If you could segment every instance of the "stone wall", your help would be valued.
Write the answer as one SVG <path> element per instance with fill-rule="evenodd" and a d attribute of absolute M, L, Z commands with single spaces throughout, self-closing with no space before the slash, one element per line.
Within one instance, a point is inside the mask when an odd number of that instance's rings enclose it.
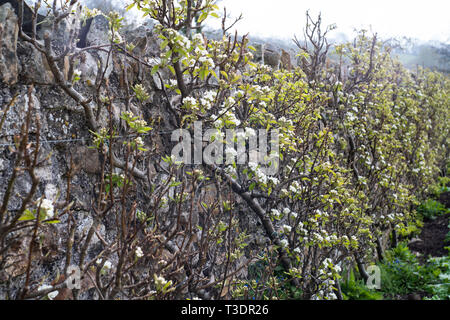
<path fill-rule="evenodd" d="M 168 168 L 159 155 L 170 154 L 171 148 L 170 133 L 174 128 L 173 115 L 165 106 L 165 96 L 160 77 L 151 74 L 139 61 L 149 64 L 159 57 L 159 40 L 148 26 L 144 25 L 136 29 L 125 31 L 123 36 L 136 45 L 133 54 L 137 59 L 129 59 L 123 54 L 112 53 L 107 50 L 83 50 L 89 46 L 99 46 L 109 44 L 107 19 L 103 16 L 94 17 L 87 25 L 83 25 L 78 12 L 70 19 L 61 24 L 58 32 L 52 34 L 52 45 L 56 54 L 60 54 L 69 36 L 78 32 L 83 38 L 73 50 L 72 54 L 56 63 L 64 79 L 58 79 L 48 62 L 45 54 L 19 36 L 18 19 L 13 6 L 9 3 L 0 5 L 0 101 L 3 123 L 0 133 L 0 182 L 9 181 L 15 169 L 14 139 L 23 137 L 22 127 L 30 107 L 32 118 L 28 134 L 29 141 L 35 141 L 39 132 L 40 146 L 39 163 L 34 171 L 39 182 L 33 199 L 46 198 L 58 205 L 69 193 L 71 204 L 70 215 L 65 214 L 60 217 L 60 223 L 43 225 L 40 234 L 41 243 L 34 245 L 32 259 L 35 263 L 31 275 L 30 284 L 58 282 L 57 275 L 62 274 L 67 266 L 67 241 L 72 238 L 71 262 L 79 263 L 82 246 L 87 237 L 91 237 L 85 260 L 95 260 L 108 242 L 117 236 L 113 216 L 97 219 L 92 209 L 101 178 L 104 156 L 92 146 L 92 136 L 83 106 L 67 92 L 73 87 L 78 93 L 87 97 L 95 96 L 100 75 L 103 82 L 114 95 L 110 113 L 106 107 L 95 109 L 98 124 L 107 125 L 110 115 L 116 128 L 124 128 L 124 121 L 120 118 L 121 112 L 130 111 L 148 121 L 154 120 L 158 130 L 145 144 L 148 148 L 157 152 L 159 156 L 139 161 L 136 167 L 150 176 L 155 187 L 159 188 L 168 176 Z M 23 241 L 17 240 L 10 256 L 2 262 L 7 266 L 2 273 L 0 281 L 0 299 L 18 297 L 26 277 L 30 238 Z M 32 181 L 28 174 L 21 174 L 14 182 L 13 195 L 8 204 L 7 211 L 10 215 L 20 210 L 24 197 L 32 187 Z M 267 240 L 254 213 L 243 206 L 238 221 L 241 230 L 252 229 L 250 243 L 263 243 Z M 150 98 L 144 103 L 133 102 L 124 94 L 126 86 L 139 82 L 151 89 Z M 218 202 L 217 191 L 213 186 L 199 188 L 197 198 L 212 203 Z M 177 253 L 177 241 L 169 241 L 161 252 L 158 248 L 161 259 L 168 260 Z M 79 298 L 85 299 L 97 297 L 92 284 L 86 278 Z M 38 29 L 36 41 L 40 44 L 44 43 L 45 33 L 51 31 L 51 23 L 43 23 Z M 137 210 L 145 210 L 149 205 L 149 196 L 137 191 Z M 80 71 L 80 81 L 70 84 L 73 68 Z M 210 283 L 215 276 L 211 271 L 211 262 L 204 265 Z M 0 183 L 0 198 L 3 198 L 8 187 L 6 183 Z M 208 298 L 212 295 L 203 289 L 192 294 Z M 19 279 L 6 290 L 3 282 L 12 278 Z M 63 290 L 59 290 L 58 299 L 73 298 Z M 194 246 L 198 246 L 202 233 L 195 236 Z M 217 270 L 225 265 L 224 252 Z M 249 261 L 244 255 L 235 265 Z M 160 73 L 165 81 L 171 76 L 166 73 Z M 184 212 L 184 223 L 188 223 L 189 214 Z M 62 88 L 60 80 L 67 84 L 67 91 Z M 186 274 L 182 272 L 180 283 L 185 281 Z M 124 172 L 121 168 L 115 168 L 118 175 Z M 116 266 L 118 261 L 111 258 L 112 265 Z M 236 274 L 245 275 L 245 269 Z M 73 232 L 69 225 L 76 226 Z M 176 215 L 171 221 L 177 221 Z"/>

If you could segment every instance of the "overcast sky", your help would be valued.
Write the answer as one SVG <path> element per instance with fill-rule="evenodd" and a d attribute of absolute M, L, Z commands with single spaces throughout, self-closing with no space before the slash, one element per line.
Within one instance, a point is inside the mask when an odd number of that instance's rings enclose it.
<path fill-rule="evenodd" d="M 236 28 L 240 34 L 249 33 L 254 35 L 271 36 L 286 39 L 292 39 L 294 34 L 302 36 L 305 23 L 305 13 L 308 9 L 314 18 L 321 11 L 324 26 L 336 23 L 337 27 L 333 34 L 344 33 L 351 39 L 354 35 L 353 29 L 370 29 L 384 38 L 405 36 L 426 41 L 436 40 L 450 44 L 450 0 L 299 0 L 219 0 L 219 5 L 223 13 L 223 6 L 227 6 L 227 12 L 233 17 L 238 17 L 242 12 L 244 19 L 237 24 Z M 112 2 L 121 7 L 125 7 L 132 0 L 97 0 Z M 221 20 L 212 18 L 208 23 L 217 28 L 221 27 Z M 37 0 L 26 0 L 31 3 Z M 87 0 L 78 0 L 83 3 Z"/>
<path fill-rule="evenodd" d="M 338 27 L 334 33 L 343 32 L 351 36 L 353 29 L 370 28 L 383 37 L 404 36 L 426 40 L 438 40 L 442 42 L 450 43 L 450 0 L 353 0 L 220 0 L 220 7 L 226 6 L 229 13 L 236 18 L 241 12 L 244 18 L 237 26 L 238 32 L 243 33 L 249 32 L 255 35 L 275 36 L 285 38 L 292 38 L 294 34 L 301 35 L 305 24 L 305 13 L 308 8 L 314 17 L 321 11 L 324 25 L 335 23 Z M 215 26 L 220 26 L 219 20 Z"/>

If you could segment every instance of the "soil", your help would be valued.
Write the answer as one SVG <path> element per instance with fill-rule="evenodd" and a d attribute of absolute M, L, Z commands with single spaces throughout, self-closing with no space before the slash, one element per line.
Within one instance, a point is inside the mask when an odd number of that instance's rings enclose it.
<path fill-rule="evenodd" d="M 450 243 L 445 243 L 446 236 L 449 231 L 448 227 L 450 218 L 450 214 L 446 214 L 438 217 L 432 220 L 424 220 L 424 226 L 421 233 L 418 238 L 422 241 L 414 241 L 408 245 L 411 251 L 420 253 L 419 260 L 425 260 L 429 257 L 441 257 L 447 255 L 448 251 L 444 248 L 450 245 Z M 439 201 L 448 208 L 450 207 L 450 192 L 445 192 L 440 195 Z"/>
<path fill-rule="evenodd" d="M 449 231 L 448 227 L 450 216 L 450 214 L 445 214 L 447 215 L 440 216 L 432 220 L 425 221 L 424 226 L 421 233 L 418 238 L 422 241 L 416 241 L 409 244 L 410 251 L 419 252 L 424 259 L 430 256 L 433 257 L 441 257 L 447 255 L 446 245 L 444 241 L 446 236 Z"/>
<path fill-rule="evenodd" d="M 433 257 L 440 257 L 445 256 L 449 253 L 445 248 L 446 246 L 450 246 L 450 243 L 445 243 L 445 239 L 449 229 L 450 213 L 431 219 L 425 220 L 421 233 L 419 236 L 408 244 L 409 249 L 413 252 L 419 252 L 418 259 L 421 264 L 425 264 L 428 258 Z M 425 292 L 418 292 L 399 297 L 402 300 L 420 300 L 431 295 Z M 450 192 L 446 192 L 441 194 L 438 200 L 448 208 L 450 207 Z"/>
<path fill-rule="evenodd" d="M 450 208 L 450 192 L 443 192 L 442 194 L 441 192 L 439 199 L 437 200 L 441 203 L 447 207 L 445 208 Z"/>

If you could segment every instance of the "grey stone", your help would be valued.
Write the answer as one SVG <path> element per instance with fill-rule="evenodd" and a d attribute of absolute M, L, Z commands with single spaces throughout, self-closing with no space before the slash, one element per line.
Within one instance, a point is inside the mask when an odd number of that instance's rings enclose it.
<path fill-rule="evenodd" d="M 15 84 L 18 80 L 19 67 L 17 53 L 18 27 L 18 18 L 10 4 L 6 3 L 0 7 L 0 80 L 9 85 Z"/>
<path fill-rule="evenodd" d="M 101 169 L 101 164 L 98 151 L 95 149 L 88 148 L 87 146 L 79 146 L 74 149 L 72 155 L 74 164 L 77 168 L 81 168 L 83 170 L 87 173 L 93 173 L 91 174 L 99 173 Z"/>
<path fill-rule="evenodd" d="M 35 48 L 31 43 L 21 42 L 17 50 L 21 66 L 21 74 L 23 77 L 31 82 L 42 84 L 49 84 L 54 83 L 54 77 L 49 67 L 46 59 L 44 55 Z"/>
<path fill-rule="evenodd" d="M 109 22 L 106 17 L 102 15 L 97 15 L 99 16 L 94 17 L 91 23 L 90 28 L 86 37 L 86 42 L 87 46 L 89 46 L 109 43 L 109 39 L 108 35 L 109 31 Z"/>
<path fill-rule="evenodd" d="M 90 214 L 86 212 L 82 212 L 78 217 L 80 221 L 78 225 L 77 226 L 77 237 L 80 239 L 85 239 L 88 233 L 94 222 L 94 220 Z M 101 237 L 104 238 L 106 234 L 106 229 L 104 225 L 100 223 L 98 225 L 96 230 Z M 95 232 L 94 233 L 91 240 L 91 246 L 95 246 L 100 240 Z"/>
<path fill-rule="evenodd" d="M 265 64 L 270 66 L 275 69 L 277 69 L 279 65 L 281 56 L 280 57 L 279 51 L 278 49 L 271 45 L 267 44 L 265 44 L 264 49 L 264 62 Z"/>
<path fill-rule="evenodd" d="M 135 29 L 126 31 L 125 32 L 125 36 L 128 42 L 134 44 L 135 46 L 133 53 L 142 56 L 159 56 L 161 40 L 155 35 L 150 26 L 143 25 Z"/>
<path fill-rule="evenodd" d="M 263 44 L 261 43 L 252 43 L 249 45 L 252 45 L 256 50 L 257 51 L 253 52 L 253 58 L 255 62 L 259 62 L 260 63 L 262 62 L 263 54 L 262 49 L 263 51 Z"/>
<path fill-rule="evenodd" d="M 51 37 L 54 48 L 58 49 L 62 49 L 66 45 L 67 45 L 71 37 L 75 39 L 77 38 L 80 27 L 81 8 L 78 7 L 74 10 L 72 10 L 71 14 L 59 22 L 57 30 L 54 30 L 54 22 L 55 18 L 51 13 L 47 14 L 46 18 L 39 26 L 37 33 L 38 38 L 43 39 L 47 32 Z"/>
<path fill-rule="evenodd" d="M 87 34 L 86 39 L 86 46 L 92 46 L 110 44 L 109 35 L 109 22 L 107 18 L 103 15 L 99 15 L 94 17 L 91 23 L 90 28 Z M 79 66 L 85 69 L 85 72 L 90 72 L 90 76 L 97 75 L 98 71 L 98 66 L 97 62 L 100 58 L 102 65 L 103 71 L 106 67 L 105 75 L 105 79 L 108 79 L 113 69 L 113 61 L 112 57 L 108 57 L 108 52 L 99 52 L 95 55 L 88 53 L 86 56 L 85 67 Z M 94 80 L 95 83 L 95 77 Z"/>
<path fill-rule="evenodd" d="M 1 132 L 0 133 L 0 137 L 9 136 L 20 134 L 20 127 L 23 122 L 29 107 L 29 97 L 26 86 L 19 89 L 20 93 L 15 102 L 11 107 L 7 115 Z M 40 100 L 36 96 L 35 89 L 31 94 L 32 103 L 33 107 L 33 114 L 39 113 L 41 107 Z M 37 132 L 36 119 L 32 117 L 29 133 L 33 134 Z M 41 132 L 45 130 L 47 126 L 46 121 L 43 117 L 40 117 Z"/>
<path fill-rule="evenodd" d="M 77 69 L 79 69 L 81 73 L 81 81 L 91 86 L 95 85 L 98 73 L 99 72 L 98 57 L 88 52 L 84 52 L 81 56 L 81 60 Z M 109 76 L 111 72 L 111 68 L 107 68 L 110 70 L 105 73 L 105 77 Z"/>
<path fill-rule="evenodd" d="M 98 151 L 90 148 L 92 135 L 88 132 L 82 107 L 57 86 L 45 85 L 55 82 L 45 63 L 45 57 L 29 44 L 19 39 L 17 53 L 22 70 L 19 83 L 13 87 L 0 82 L 0 105 L 9 102 L 15 94 L 19 94 L 15 103 L 11 108 L 0 136 L 0 142 L 11 143 L 13 134 L 18 134 L 28 107 L 28 79 L 36 83 L 32 95 L 35 111 L 32 115 L 40 115 L 42 140 L 60 140 L 42 144 L 41 160 L 47 155 L 51 155 L 50 159 L 41 165 L 35 172 L 41 180 L 34 200 L 42 196 L 56 202 L 55 206 L 61 214 L 63 210 L 57 204 L 66 201 L 67 183 L 70 177 L 70 201 L 74 203 L 70 212 L 76 227 L 72 259 L 73 263 L 79 262 L 81 246 L 79 241 L 85 238 L 94 220 L 93 201 L 98 194 L 99 176 L 102 162 L 102 158 Z M 126 104 L 120 81 L 114 76 L 109 79 L 110 92 L 115 95 L 111 110 L 114 124 L 120 134 L 120 114 L 128 108 L 135 114 L 140 115 L 150 123 L 152 119 L 162 124 L 161 130 L 169 133 L 145 137 L 145 141 L 151 141 L 158 149 L 158 153 L 169 154 L 173 144 L 170 140 L 170 131 L 173 125 L 170 121 L 170 114 L 165 106 L 162 92 L 156 92 L 151 103 L 139 104 L 133 100 Z M 49 273 L 54 274 L 63 270 L 65 261 L 64 256 L 65 247 L 68 237 L 67 222 L 70 216 L 62 214 L 58 217 L 62 222 L 51 226 L 45 236 L 44 247 L 49 254 L 45 264 L 37 264 L 33 276 L 39 281 Z M 75 61 L 74 67 L 82 71 L 82 80 L 73 86 L 88 99 L 94 90 L 86 82 L 95 80 L 98 70 L 97 61 L 104 58 L 104 52 L 97 53 L 93 50 L 85 53 L 85 58 Z M 142 28 L 135 33 L 132 29 L 125 39 L 142 40 L 136 42 L 137 47 L 133 54 L 141 56 L 143 60 L 151 64 L 158 63 L 155 57 L 159 57 L 159 41 L 149 28 Z M 116 54 L 118 62 L 127 61 L 131 67 L 127 70 L 133 75 L 128 78 L 129 85 L 139 82 L 149 89 L 149 94 L 155 88 L 161 90 L 163 85 L 158 78 L 153 79 L 148 69 L 144 67 L 136 69 L 131 64 L 133 60 Z M 108 33 L 108 23 L 105 18 L 100 16 L 94 20 L 91 28 L 88 32 L 86 45 L 109 44 Z M 115 212 L 110 212 L 102 219 L 97 231 L 108 243 L 117 237 L 115 225 Z M 148 165 L 152 183 L 158 188 L 169 175 L 156 164 L 159 158 L 155 157 L 138 163 Z M 152 210 L 157 194 L 142 194 L 149 190 L 137 188 L 141 185 L 133 180 L 132 189 L 136 188 L 138 205 L 146 212 Z M 160 260 L 170 261 L 179 251 L 183 241 L 182 237 L 177 237 L 168 243 L 157 257 L 156 263 Z M 192 218 L 193 228 L 192 241 L 189 245 L 196 251 L 200 245 L 203 233 L 194 227 L 198 224 L 203 226 L 205 217 L 194 209 Z M 0 158 L 0 176 L 6 180 L 12 171 L 14 160 L 6 149 Z M 161 225 L 169 227 L 173 230 L 178 212 L 171 212 L 168 205 L 158 210 Z M 101 239 L 95 234 L 88 248 L 86 261 L 95 258 L 104 248 Z M 210 205 L 217 202 L 217 190 L 212 187 L 202 187 L 198 199 Z M 14 195 L 24 195 L 31 189 L 31 179 L 25 174 L 18 179 L 14 189 Z M 239 230 L 250 225 L 250 233 L 259 228 L 251 214 L 242 215 L 246 217 L 251 216 L 241 224 Z M 109 114 L 103 105 L 98 120 L 99 126 L 106 126 Z M 211 261 L 207 261 L 205 267 L 213 269 L 204 274 L 212 280 L 219 278 Z M 7 210 L 17 210 L 21 204 L 21 197 L 14 196 Z M 10 272 L 23 272 L 21 262 L 26 261 L 25 256 L 17 255 L 17 269 Z M 183 224 L 189 222 L 189 207 L 181 207 Z M 179 282 L 188 278 L 183 270 L 174 275 Z M 118 75 L 122 72 L 120 63 L 114 63 L 114 72 Z M 160 71 L 163 82 L 168 80 L 170 75 Z M 71 155 L 75 167 L 73 172 L 69 171 Z M 170 188 L 171 197 L 177 196 L 178 190 Z M 195 264 L 199 258 L 198 254 L 192 256 L 191 263 Z M 211 298 L 210 292 L 204 291 L 203 298 Z M 58 55 L 60 46 L 51 43 Z M 187 286 L 180 299 L 189 294 Z M 81 293 L 79 299 L 88 298 L 87 294 Z M 167 239 L 162 235 L 158 240 L 164 243 Z M 31 131 L 36 133 L 36 127 L 33 121 Z M 226 258 L 224 254 L 217 260 L 223 262 Z M 163 161 L 161 165 L 169 171 L 167 164 Z M 146 272 L 150 264 L 142 264 Z M 67 26 L 62 26 L 60 30 L 70 27 L 69 20 Z M 59 35 L 54 35 L 53 41 L 57 41 Z M 261 244 L 264 240 L 264 235 L 260 234 Z M 123 154 L 118 151 L 117 156 L 122 158 Z M 108 257 L 114 265 L 118 262 Z M 0 194 L 5 190 L 0 185 Z M 38 262 L 40 258 L 36 257 L 33 261 Z M 81 142 L 83 137 L 89 141 Z M 65 139 L 77 139 L 72 142 Z M 36 137 L 31 134 L 31 141 Z M 113 70 L 112 66 L 106 75 Z M 116 169 L 117 174 L 123 172 Z M 20 283 L 12 284 L 19 287 Z"/>

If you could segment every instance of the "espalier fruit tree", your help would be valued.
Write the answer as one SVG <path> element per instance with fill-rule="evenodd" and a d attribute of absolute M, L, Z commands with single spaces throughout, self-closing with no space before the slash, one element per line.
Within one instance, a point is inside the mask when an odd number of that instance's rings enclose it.
<path fill-rule="evenodd" d="M 135 1 L 131 6 L 136 6 L 158 22 L 156 29 L 163 41 L 161 63 L 154 66 L 152 73 L 167 67 L 176 79 L 168 87 L 181 96 L 180 111 L 180 124 L 188 127 L 193 121 L 201 119 L 218 130 L 217 139 L 223 139 L 223 129 L 242 128 L 246 138 L 251 129 L 278 129 L 280 142 L 278 174 L 267 178 L 255 163 L 240 164 L 232 163 L 217 170 L 238 185 L 236 193 L 241 194 L 248 190 L 250 200 L 243 197 L 251 208 L 254 201 L 260 204 L 261 212 L 257 212 L 262 221 L 267 220 L 266 230 L 278 251 L 287 279 L 294 279 L 304 293 L 319 298 L 334 298 L 333 287 L 338 277 L 336 264 L 353 257 L 359 262 L 372 260 L 375 245 L 381 251 L 381 238 L 386 230 L 397 230 L 405 227 L 415 214 L 411 210 L 415 195 L 435 174 L 447 146 L 448 126 L 443 119 L 448 119 L 448 80 L 443 75 L 422 70 L 414 74 L 406 70 L 390 55 L 390 51 L 377 38 L 362 31 L 353 42 L 337 46 L 334 52 L 340 62 L 315 69 L 313 81 L 299 67 L 291 71 L 277 70 L 252 62 L 252 48 L 243 36 L 240 42 L 224 33 L 221 41 L 208 40 L 190 28 L 193 12 L 199 13 L 202 21 L 215 14 L 216 7 L 211 1 Z M 312 60 L 322 52 L 302 50 L 299 54 Z M 273 255 L 262 253 L 261 259 L 273 259 Z M 262 294 L 268 290 L 264 286 L 257 290 Z M 236 281 L 237 288 L 244 282 Z M 181 29 L 189 31 L 182 34 Z"/>
<path fill-rule="evenodd" d="M 211 0 L 133 0 L 126 9 L 137 8 L 143 15 L 156 21 L 152 31 L 159 39 L 160 55 L 144 61 L 134 56 L 134 46 L 122 37 L 122 18 L 113 12 L 108 15 L 110 31 L 108 54 L 118 58 L 126 75 L 125 58 L 143 63 L 142 81 L 124 82 L 123 92 L 112 92 L 108 83 L 99 78 L 92 97 L 84 97 L 82 75 L 76 72 L 73 83 L 63 82 L 48 33 L 43 44 L 24 34 L 22 38 L 35 46 L 45 55 L 60 87 L 83 108 L 93 139 L 91 147 L 99 151 L 103 161 L 94 204 L 96 216 L 90 234 L 91 238 L 102 218 L 113 216 L 115 233 L 104 241 L 105 248 L 93 261 L 85 261 L 90 241 L 84 243 L 78 263 L 82 272 L 96 271 L 96 284 L 102 298 L 116 297 L 160 299 L 201 297 L 206 299 L 223 297 L 269 299 L 299 298 L 310 299 L 342 299 L 339 281 L 342 270 L 356 264 L 363 278 L 367 279 L 366 266 L 382 256 L 389 238 L 393 240 L 414 221 L 416 199 L 445 163 L 448 154 L 449 132 L 448 77 L 426 70 L 408 71 L 391 55 L 389 47 L 362 30 L 351 43 L 336 45 L 331 53 L 324 33 L 308 15 L 304 46 L 299 40 L 298 64 L 290 70 L 274 69 L 253 59 L 254 50 L 246 36 L 229 35 L 224 16 L 221 40 L 208 39 L 200 32 L 203 21 L 219 17 L 218 6 Z M 161 82 L 161 107 L 168 113 L 172 127 L 194 135 L 199 122 L 203 138 L 201 149 L 225 145 L 226 162 L 182 163 L 156 146 L 158 130 L 165 129 L 159 119 L 146 120 L 131 110 L 148 108 L 156 78 Z M 246 150 L 261 135 L 277 141 L 275 150 L 267 145 L 258 159 L 249 155 L 242 161 L 237 150 Z M 113 103 L 122 93 L 128 109 L 120 114 L 121 125 L 113 124 Z M 164 177 L 156 181 L 149 171 L 142 168 L 156 158 Z M 102 126 L 98 120 L 102 110 L 109 114 Z M 69 45 L 60 55 L 69 54 L 73 48 Z"/>

